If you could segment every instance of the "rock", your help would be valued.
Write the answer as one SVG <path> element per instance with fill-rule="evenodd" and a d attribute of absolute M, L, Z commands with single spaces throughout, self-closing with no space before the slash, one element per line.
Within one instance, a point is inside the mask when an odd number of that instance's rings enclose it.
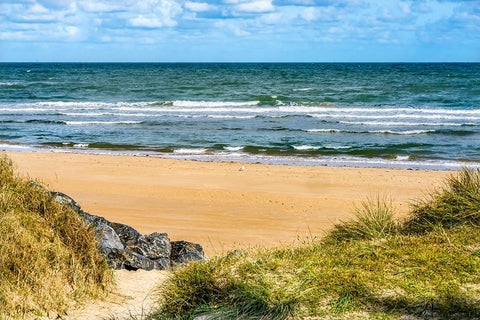
<path fill-rule="evenodd" d="M 106 225 L 110 226 L 111 224 L 111 222 L 102 217 L 98 216 L 92 215 L 82 210 L 80 210 L 79 213 L 80 216 L 84 219 L 87 224 L 92 226 L 95 228 L 96 228 L 101 225 Z"/>
<path fill-rule="evenodd" d="M 142 255 L 150 259 L 156 260 L 157 259 L 170 257 L 171 252 L 171 248 L 170 241 L 166 233 L 158 233 L 156 232 L 149 235 L 143 235 L 138 238 L 136 243 L 126 248 Z"/>
<path fill-rule="evenodd" d="M 154 265 L 154 269 L 157 270 L 170 270 L 171 268 L 171 264 L 170 257 L 164 257 L 166 258 L 162 258 L 154 260 L 153 259 Z"/>
<path fill-rule="evenodd" d="M 67 195 L 60 192 L 49 192 L 54 196 L 55 196 L 56 201 L 63 205 L 65 205 L 69 206 L 77 212 L 81 212 L 81 208 L 79 204 L 73 199 Z"/>
<path fill-rule="evenodd" d="M 106 254 L 114 249 L 123 250 L 124 246 L 121 241 L 119 237 L 112 227 L 106 224 L 101 224 L 96 227 L 95 232 L 95 236 L 100 246 L 102 253 Z"/>
<path fill-rule="evenodd" d="M 115 269 L 119 269 L 136 270 L 141 269 L 146 270 L 150 270 L 154 269 L 154 262 L 147 258 L 132 251 L 128 250 L 113 249 L 105 255 L 110 265 Z"/>
<path fill-rule="evenodd" d="M 170 258 L 173 263 L 184 263 L 190 261 L 204 260 L 206 257 L 204 252 L 202 246 L 198 244 L 185 241 L 172 241 L 171 244 L 171 254 Z"/>
<path fill-rule="evenodd" d="M 141 269 L 148 270 L 157 269 L 159 270 L 170 269 L 172 265 L 186 262 L 206 259 L 202 246 L 198 244 L 185 241 L 180 241 L 170 242 L 167 233 L 153 233 L 149 235 L 141 235 L 136 229 L 124 224 L 111 222 L 104 218 L 99 216 L 92 215 L 82 210 L 80 205 L 70 197 L 60 192 L 50 192 L 60 204 L 69 206 L 83 218 L 87 224 L 95 228 L 95 236 L 102 252 L 105 256 L 109 264 L 115 269 L 119 269 L 136 270 Z"/>
<path fill-rule="evenodd" d="M 134 245 L 138 242 L 138 239 L 141 235 L 138 231 L 131 227 L 130 226 L 118 223 L 109 223 L 109 224 L 115 231 L 118 235 L 121 241 L 125 247 L 129 246 Z"/>

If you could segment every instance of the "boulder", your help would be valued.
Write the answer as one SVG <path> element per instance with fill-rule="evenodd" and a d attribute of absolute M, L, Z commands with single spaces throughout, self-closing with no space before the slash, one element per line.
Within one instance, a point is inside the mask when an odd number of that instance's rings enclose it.
<path fill-rule="evenodd" d="M 67 195 L 63 193 L 59 192 L 51 192 L 49 193 L 56 197 L 55 198 L 58 203 L 69 206 L 77 212 L 81 211 L 81 208 L 79 204 L 73 199 Z"/>
<path fill-rule="evenodd" d="M 133 251 L 142 255 L 150 259 L 154 260 L 162 258 L 169 258 L 171 253 L 171 246 L 170 241 L 166 233 L 158 233 L 156 232 L 149 235 L 142 235 L 138 237 L 137 241 L 134 245 L 130 245 L 125 248 Z"/>
<path fill-rule="evenodd" d="M 133 245 L 138 242 L 138 239 L 141 235 L 138 231 L 131 227 L 127 225 L 119 223 L 111 223 L 110 221 L 109 225 L 115 230 L 124 246 L 129 246 Z"/>
<path fill-rule="evenodd" d="M 107 262 L 115 269 L 125 269 L 134 271 L 140 269 L 146 270 L 150 270 L 154 269 L 154 262 L 147 258 L 132 251 L 128 250 L 113 249 L 106 254 Z"/>
<path fill-rule="evenodd" d="M 170 270 L 171 268 L 171 262 L 169 257 L 164 257 L 166 258 L 162 258 L 154 260 L 153 259 L 154 265 L 154 269 L 157 270 Z"/>
<path fill-rule="evenodd" d="M 206 259 L 203 249 L 199 244 L 183 241 L 170 242 L 167 233 L 153 233 L 149 235 L 141 235 L 136 229 L 124 224 L 111 222 L 104 218 L 99 216 L 92 215 L 82 210 L 80 205 L 69 196 L 59 192 L 50 192 L 60 204 L 69 206 L 83 218 L 87 224 L 95 228 L 95 237 L 99 245 L 100 249 L 105 256 L 110 266 L 115 269 L 139 270 L 137 269 L 150 270 L 155 269 L 159 270 L 170 269 L 173 265 L 190 261 Z"/>
<path fill-rule="evenodd" d="M 173 264 L 184 263 L 190 261 L 204 260 L 206 257 L 204 252 L 202 246 L 198 244 L 185 241 L 172 241 L 171 244 L 171 254 L 170 259 Z"/>
<path fill-rule="evenodd" d="M 100 246 L 102 253 L 106 254 L 114 249 L 123 250 L 124 246 L 121 241 L 119 237 L 112 227 L 106 224 L 101 224 L 96 227 L 95 232 L 95 237 Z"/>

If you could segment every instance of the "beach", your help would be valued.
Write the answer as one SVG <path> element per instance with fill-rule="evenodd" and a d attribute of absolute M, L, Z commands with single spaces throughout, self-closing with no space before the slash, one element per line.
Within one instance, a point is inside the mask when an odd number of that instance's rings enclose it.
<path fill-rule="evenodd" d="M 51 190 L 62 192 L 74 198 L 86 212 L 104 217 L 112 221 L 130 225 L 142 233 L 167 232 L 171 240 L 185 240 L 200 243 L 211 257 L 231 249 L 259 246 L 279 246 L 320 237 L 338 221 L 352 217 L 353 208 L 363 200 L 380 196 L 391 199 L 400 217 L 406 214 L 412 200 L 421 198 L 440 184 L 452 172 L 440 171 L 314 166 L 294 166 L 255 164 L 231 162 L 205 162 L 165 159 L 156 157 L 44 152 L 8 152 L 7 154 L 15 163 L 19 172 L 43 183 Z"/>

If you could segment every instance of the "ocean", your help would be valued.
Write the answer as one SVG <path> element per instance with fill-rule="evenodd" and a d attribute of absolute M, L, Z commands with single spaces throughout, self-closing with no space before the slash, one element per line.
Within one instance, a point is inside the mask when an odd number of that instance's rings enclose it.
<path fill-rule="evenodd" d="M 205 161 L 237 161 L 295 165 L 314 165 L 451 170 L 467 165 L 476 166 L 480 165 L 480 63 L 230 63 L 0 63 L 0 150 L 25 151 L 77 152 L 144 155 Z"/>

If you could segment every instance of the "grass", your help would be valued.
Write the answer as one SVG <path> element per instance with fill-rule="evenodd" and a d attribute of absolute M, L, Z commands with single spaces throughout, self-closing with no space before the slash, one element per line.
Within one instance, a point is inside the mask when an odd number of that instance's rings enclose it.
<path fill-rule="evenodd" d="M 480 226 L 480 169 L 464 169 L 456 175 L 453 175 L 446 179 L 443 187 L 435 191 L 424 199 L 416 202 L 413 206 L 411 219 L 405 223 L 404 227 L 406 232 L 425 232 L 440 228 L 450 228 L 467 223 L 476 226 Z"/>
<path fill-rule="evenodd" d="M 332 229 L 327 236 L 337 241 L 357 239 L 375 239 L 384 238 L 397 232 L 397 224 L 394 218 L 395 213 L 391 201 L 377 195 L 377 198 L 361 202 L 360 207 L 356 207 L 354 211 L 355 218 L 347 221 L 342 221 L 334 226 L 333 231 Z"/>
<path fill-rule="evenodd" d="M 235 251 L 223 257 L 217 257 L 208 261 L 191 263 L 173 272 L 166 284 L 159 289 L 162 297 L 158 311 L 151 315 L 150 319 L 192 319 L 203 314 L 209 319 L 366 319 L 403 319 L 465 319 L 480 318 L 480 172 L 466 169 L 446 180 L 445 187 L 436 191 L 426 199 L 413 205 L 411 215 L 401 223 L 394 221 L 390 202 L 380 199 L 365 202 L 356 210 L 354 220 L 341 222 L 322 240 L 312 241 L 300 245 L 274 249 L 261 248 L 242 252 Z"/>
<path fill-rule="evenodd" d="M 99 252 L 92 230 L 69 208 L 61 205 L 39 184 L 17 176 L 12 163 L 6 156 L 0 156 L 0 319 L 45 316 L 49 310 L 62 314 L 75 302 L 81 302 L 88 298 L 101 296 L 113 280 L 113 275 L 104 258 Z"/>

